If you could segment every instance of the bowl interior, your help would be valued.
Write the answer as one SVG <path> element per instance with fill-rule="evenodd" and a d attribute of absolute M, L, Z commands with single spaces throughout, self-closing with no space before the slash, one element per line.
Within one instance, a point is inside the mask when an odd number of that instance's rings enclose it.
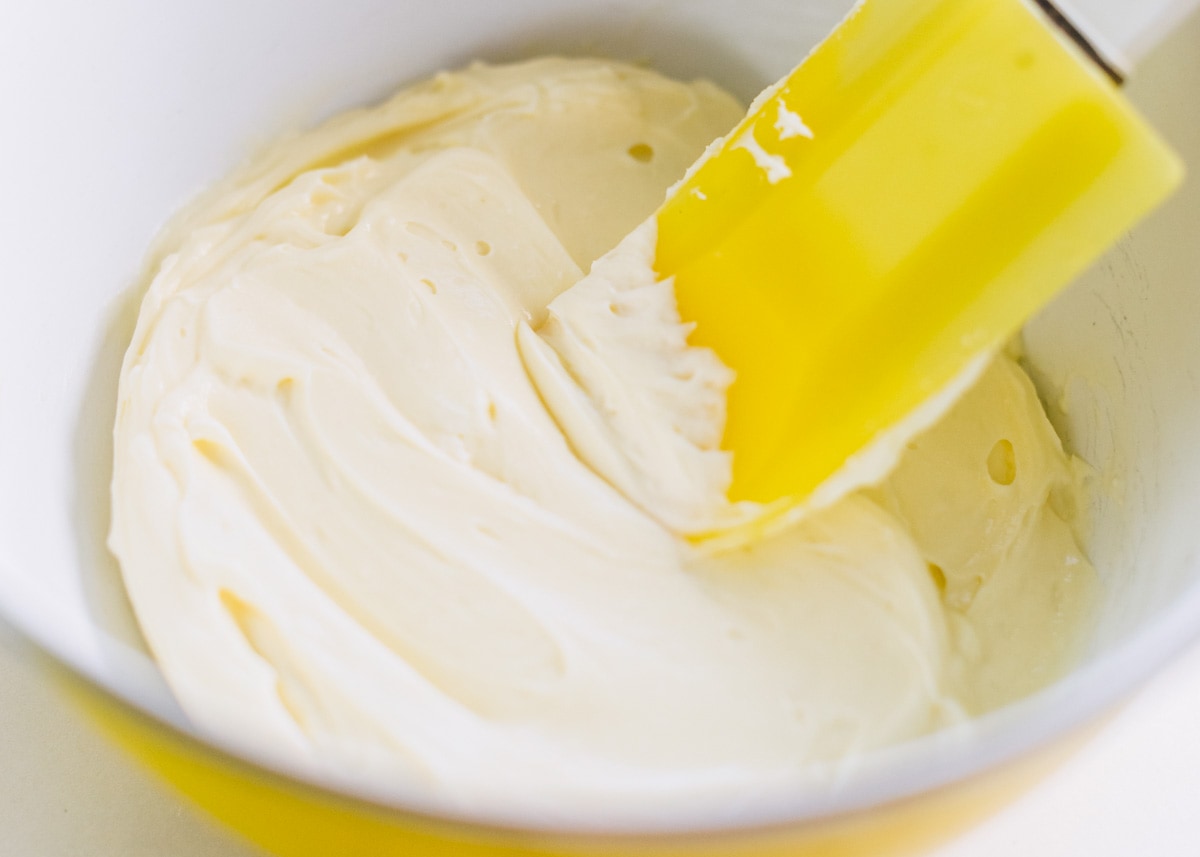
<path fill-rule="evenodd" d="M 20 4 L 0 34 L 0 103 L 6 104 L 8 127 L 0 142 L 8 198 L 0 213 L 0 484 L 0 614 L 75 667 L 138 706 L 187 728 L 139 638 L 114 562 L 105 549 L 111 428 L 119 364 L 137 311 L 142 259 L 158 227 L 181 205 L 272 137 L 351 105 L 375 101 L 406 81 L 473 59 L 505 60 L 544 53 L 597 54 L 647 62 L 670 75 L 710 77 L 746 99 L 792 67 L 851 6 L 849 0 L 722 2 L 718 0 L 636 0 L 398 3 L 381 0 L 169 4 L 126 0 L 111 4 Z M 1200 624 L 1200 529 L 1191 519 L 1200 502 L 1200 336 L 1200 188 L 1193 181 L 1040 316 L 1027 330 L 1028 359 L 1050 412 L 1071 447 L 1095 468 L 1096 502 L 1085 517 L 1087 546 L 1104 580 L 1104 601 L 1085 665 L 1063 685 L 1005 715 L 1002 728 L 979 731 L 937 774 L 943 779 L 1017 749 L 1021 743 L 1077 720 L 1157 665 Z M 1129 93 L 1192 164 L 1200 164 L 1200 22 L 1192 22 L 1148 63 Z"/>

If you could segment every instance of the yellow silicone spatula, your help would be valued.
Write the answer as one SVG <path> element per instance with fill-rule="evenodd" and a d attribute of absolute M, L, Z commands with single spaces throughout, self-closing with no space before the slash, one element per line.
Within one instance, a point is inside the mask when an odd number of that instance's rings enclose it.
<path fill-rule="evenodd" d="M 865 447 L 955 378 L 975 358 L 997 346 L 1182 179 L 1181 163 L 1121 96 L 1116 83 L 1126 62 L 1118 52 L 1184 12 L 1193 2 L 1138 0 L 1093 0 L 1120 39 L 1087 41 L 1057 13 L 1025 0 L 866 0 L 796 71 L 760 97 L 743 123 L 679 185 L 658 213 L 656 272 L 673 278 L 682 317 L 696 323 L 692 342 L 711 347 L 738 375 L 728 395 L 728 420 L 723 446 L 734 452 L 733 500 L 803 500 Z"/>

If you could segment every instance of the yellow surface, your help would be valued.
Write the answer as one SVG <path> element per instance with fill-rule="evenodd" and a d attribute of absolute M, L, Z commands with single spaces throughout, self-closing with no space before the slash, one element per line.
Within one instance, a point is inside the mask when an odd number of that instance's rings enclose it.
<path fill-rule="evenodd" d="M 209 813 L 278 857 L 443 857 L 532 857 L 536 855 L 638 857 L 886 857 L 916 856 L 992 813 L 1056 768 L 1086 741 L 1091 732 L 1083 732 L 1048 749 L 971 780 L 851 816 L 774 828 L 688 836 L 626 837 L 545 834 L 533 829 L 504 830 L 423 817 L 364 804 L 282 778 L 223 755 L 148 718 L 64 670 L 58 672 L 68 691 L 105 733 Z"/>
<path fill-rule="evenodd" d="M 712 347 L 739 375 L 730 391 L 724 447 L 735 452 L 731 499 L 767 501 L 807 495 L 875 436 L 945 385 L 980 351 L 998 345 L 1181 180 L 1182 166 L 1109 81 L 1033 11 L 1017 0 L 868 0 L 728 137 L 724 147 L 681 185 L 660 211 L 656 270 L 674 277 L 681 314 L 698 324 L 691 341 Z M 748 151 L 733 144 L 748 131 L 765 151 L 784 157 L 792 175 L 772 185 Z M 775 126 L 780 100 L 813 131 L 781 141 Z"/>

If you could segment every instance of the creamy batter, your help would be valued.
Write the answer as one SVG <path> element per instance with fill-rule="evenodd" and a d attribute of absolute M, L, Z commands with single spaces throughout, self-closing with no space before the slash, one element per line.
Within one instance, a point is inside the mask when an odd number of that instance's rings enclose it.
<path fill-rule="evenodd" d="M 648 276 L 654 233 L 639 226 L 708 143 L 738 122 L 743 108 L 709 83 L 679 83 L 618 63 L 554 59 L 447 74 L 286 141 L 208 195 L 169 234 L 171 248 L 148 290 L 122 372 L 116 428 L 111 542 L 144 633 L 181 703 L 199 727 L 290 764 L 337 778 L 402 784 L 450 808 L 524 810 L 561 818 L 631 816 L 709 796 L 749 800 L 757 790 L 802 780 L 817 768 L 957 722 L 1045 685 L 1070 661 L 1095 582 L 1068 524 L 1077 482 L 1028 378 L 1009 357 L 999 355 L 936 426 L 910 442 L 892 475 L 752 544 L 720 552 L 685 535 L 754 512 L 724 503 L 730 457 L 719 448 L 730 373 L 712 353 L 688 346 L 669 285 Z M 585 270 L 633 231 L 619 252 Z"/>

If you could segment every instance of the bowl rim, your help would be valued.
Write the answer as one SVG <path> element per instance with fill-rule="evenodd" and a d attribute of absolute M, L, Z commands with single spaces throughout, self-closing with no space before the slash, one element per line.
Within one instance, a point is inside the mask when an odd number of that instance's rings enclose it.
<path fill-rule="evenodd" d="M 1151 678 L 1200 636 L 1200 562 L 1198 558 L 1186 566 L 1193 580 L 1175 601 L 1151 615 L 1133 634 L 1035 694 L 986 714 L 892 747 L 876 750 L 839 767 L 833 788 L 798 788 L 794 784 L 766 789 L 732 821 L 727 813 L 715 813 L 706 801 L 664 808 L 651 819 L 628 820 L 610 812 L 606 820 L 554 820 L 513 809 L 471 811 L 448 807 L 417 789 L 338 781 L 241 746 L 227 736 L 205 734 L 173 721 L 133 694 L 89 670 L 46 637 L 0 608 L 0 621 L 6 621 L 50 661 L 140 723 L 192 751 L 280 789 L 401 823 L 465 828 L 474 834 L 509 839 L 515 836 L 554 836 L 603 840 L 638 838 L 668 839 L 702 835 L 744 836 L 833 821 L 927 794 L 1001 768 L 1055 744 L 1096 719 Z"/>

